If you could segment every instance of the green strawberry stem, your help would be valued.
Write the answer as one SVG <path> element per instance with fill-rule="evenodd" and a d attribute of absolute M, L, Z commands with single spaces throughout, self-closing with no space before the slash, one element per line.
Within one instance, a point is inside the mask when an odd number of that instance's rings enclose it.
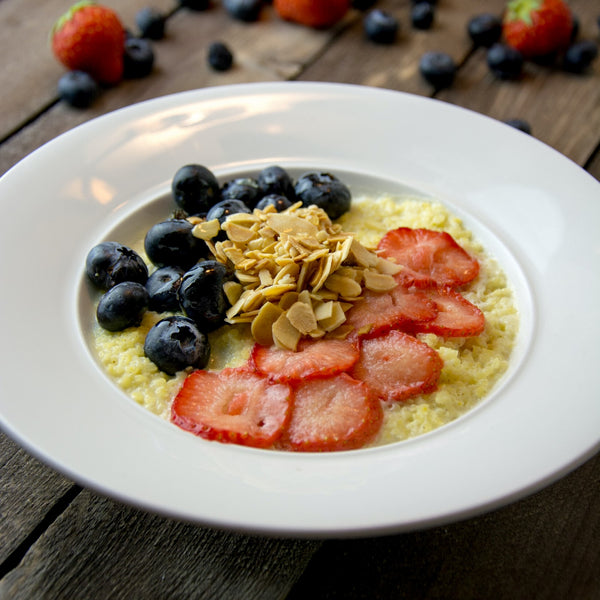
<path fill-rule="evenodd" d="M 511 0 L 507 5 L 507 16 L 509 21 L 520 20 L 524 21 L 527 25 L 531 25 L 532 23 L 531 13 L 539 9 L 542 3 L 542 0 Z"/>
<path fill-rule="evenodd" d="M 73 18 L 73 16 L 77 11 L 89 6 L 95 5 L 97 3 L 93 0 L 81 0 L 71 6 L 55 23 L 52 29 L 52 35 L 57 32 L 68 22 Z"/>

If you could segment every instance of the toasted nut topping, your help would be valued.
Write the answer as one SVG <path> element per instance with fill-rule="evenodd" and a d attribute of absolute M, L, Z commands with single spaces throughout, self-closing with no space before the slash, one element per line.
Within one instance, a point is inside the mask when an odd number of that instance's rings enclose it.
<path fill-rule="evenodd" d="M 301 301 L 298 301 L 289 308 L 286 313 L 289 321 L 301 334 L 306 335 L 317 329 L 317 321 L 311 305 Z"/>
<path fill-rule="evenodd" d="M 202 239 L 206 241 L 210 240 L 218 234 L 220 230 L 220 224 L 218 219 L 214 219 L 210 221 L 205 221 L 199 222 L 193 227 L 192 232 L 193 236 Z"/>
<path fill-rule="evenodd" d="M 363 274 L 364 278 L 365 287 L 370 290 L 377 292 L 382 292 L 389 291 L 397 286 L 397 283 L 391 275 L 380 273 L 371 269 L 366 269 Z"/>
<path fill-rule="evenodd" d="M 260 344 L 266 346 L 271 346 L 274 342 L 272 330 L 275 322 L 284 312 L 281 308 L 270 302 L 267 302 L 261 307 L 251 325 L 251 333 L 255 341 Z"/>

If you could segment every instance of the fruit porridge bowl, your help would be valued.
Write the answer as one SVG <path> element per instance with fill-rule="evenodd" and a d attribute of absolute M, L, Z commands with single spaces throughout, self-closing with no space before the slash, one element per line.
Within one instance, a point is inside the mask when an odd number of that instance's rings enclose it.
<path fill-rule="evenodd" d="M 0 367 L 0 415 L 3 429 L 29 451 L 78 482 L 117 499 L 165 515 L 212 526 L 277 535 L 310 536 L 372 535 L 415 529 L 467 517 L 522 497 L 568 472 L 597 451 L 600 427 L 599 389 L 591 373 L 599 352 L 591 341 L 600 328 L 596 303 L 598 256 L 593 247 L 599 184 L 571 162 L 532 138 L 492 120 L 446 104 L 394 92 L 327 84 L 280 83 L 223 87 L 162 98 L 112 113 L 61 136 L 14 167 L 1 181 L 7 209 L 0 238 L 0 273 L 16 292 L 2 298 L 2 332 L 10 344 Z M 475 407 L 433 431 L 403 439 L 339 452 L 294 452 L 223 443 L 194 435 L 136 402 L 108 374 L 96 351 L 95 294 L 83 271 L 90 248 L 107 239 L 129 244 L 172 211 L 171 182 L 178 168 L 189 163 L 208 165 L 221 182 L 254 175 L 269 165 L 279 164 L 295 177 L 314 169 L 335 173 L 370 217 L 368 199 L 386 195 L 394 202 L 440 203 L 499 265 L 513 296 L 519 323 L 507 368 Z M 27 257 L 37 267 L 34 274 L 8 259 L 28 236 Z"/>

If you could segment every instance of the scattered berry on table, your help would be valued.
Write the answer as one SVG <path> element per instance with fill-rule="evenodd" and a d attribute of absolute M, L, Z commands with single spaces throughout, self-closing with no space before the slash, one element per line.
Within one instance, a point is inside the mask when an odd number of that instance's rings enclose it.
<path fill-rule="evenodd" d="M 419 71 L 422 77 L 436 90 L 450 87 L 454 81 L 456 73 L 456 65 L 453 59 L 449 54 L 439 51 L 429 51 L 422 55 L 419 64 Z"/>
<path fill-rule="evenodd" d="M 217 41 L 210 44 L 207 57 L 208 64 L 215 70 L 220 71 L 227 71 L 233 66 L 233 54 L 229 47 L 225 43 Z"/>
<path fill-rule="evenodd" d="M 58 82 L 58 94 L 61 99 L 71 106 L 78 108 L 86 108 L 90 106 L 100 94 L 100 88 L 97 82 L 87 73 L 83 71 L 74 70 L 66 73 L 61 76 Z"/>
<path fill-rule="evenodd" d="M 119 17 L 112 9 L 84 0 L 73 5 L 55 24 L 51 33 L 51 45 L 55 56 L 68 70 L 80 70 L 89 73 L 99 84 L 116 85 L 123 77 L 123 55 L 125 32 Z"/>
<path fill-rule="evenodd" d="M 580 30 L 580 20 L 578 16 L 574 14 L 572 14 L 572 30 L 570 40 L 571 43 L 575 41 L 577 38 L 579 34 Z"/>
<path fill-rule="evenodd" d="M 210 357 L 210 344 L 206 334 L 200 331 L 192 319 L 177 315 L 164 318 L 159 321 L 149 330 L 144 343 L 144 353 L 159 369 L 169 375 L 173 375 L 188 367 L 203 369 L 207 364 Z"/>
<path fill-rule="evenodd" d="M 223 6 L 229 15 L 238 20 L 249 22 L 257 21 L 259 18 L 264 4 L 264 0 L 223 0 Z"/>
<path fill-rule="evenodd" d="M 496 15 L 489 13 L 482 13 L 471 18 L 467 25 L 467 30 L 468 34 L 475 46 L 489 47 L 500 40 L 502 33 L 502 19 Z"/>
<path fill-rule="evenodd" d="M 149 309 L 158 312 L 177 312 L 180 308 L 178 296 L 178 292 L 182 278 L 185 272 L 183 268 L 174 266 L 167 266 L 156 269 L 148 278 L 145 285 L 149 295 Z"/>
<path fill-rule="evenodd" d="M 598 47 L 596 43 L 590 40 L 581 40 L 583 41 L 575 42 L 568 47 L 563 58 L 563 66 L 565 70 L 575 73 L 583 73 L 589 68 L 596 59 L 598 55 Z"/>
<path fill-rule="evenodd" d="M 511 46 L 501 42 L 497 42 L 488 49 L 487 54 L 487 63 L 492 73 L 500 79 L 518 79 L 521 75 L 524 61 L 523 56 L 520 51 Z"/>
<path fill-rule="evenodd" d="M 135 21 L 140 33 L 141 37 L 156 40 L 164 39 L 166 27 L 166 15 L 153 7 L 145 7 L 138 11 L 135 16 Z"/>
<path fill-rule="evenodd" d="M 144 241 L 144 248 L 149 259 L 157 266 L 175 266 L 187 269 L 191 267 L 201 258 L 206 257 L 208 250 L 206 245 L 203 241 L 192 234 L 193 226 L 187 219 L 170 219 L 153 225 L 147 232 Z"/>
<path fill-rule="evenodd" d="M 98 244 L 91 249 L 86 258 L 86 273 L 91 282 L 100 289 L 107 290 L 121 282 L 130 281 L 144 284 L 148 277 L 148 270 L 144 261 L 134 250 L 118 242 L 106 241 Z"/>
<path fill-rule="evenodd" d="M 321 172 L 309 172 L 302 175 L 297 181 L 295 187 L 295 193 L 298 200 L 302 202 L 303 206 L 309 206 L 313 204 L 325 211 L 331 220 L 336 220 L 350 209 L 351 201 L 351 193 L 348 187 L 333 174 Z"/>
<path fill-rule="evenodd" d="M 276 211 L 280 212 L 287 209 L 292 205 L 292 201 L 287 197 L 280 194 L 268 194 L 262 197 L 257 204 L 256 208 L 260 210 L 264 210 L 267 206 L 271 206 L 275 207 Z"/>
<path fill-rule="evenodd" d="M 272 446 L 281 436 L 290 419 L 292 391 L 288 385 L 270 383 L 267 378 L 244 368 L 227 368 L 218 373 L 211 371 L 197 370 L 188 375 L 173 402 L 171 412 L 171 421 L 179 427 L 206 439 L 249 446 L 266 448 Z"/>
<path fill-rule="evenodd" d="M 531 134 L 532 131 L 529 123 L 522 119 L 515 118 L 509 119 L 504 121 L 504 123 L 527 134 Z"/>
<path fill-rule="evenodd" d="M 434 20 L 435 12 L 432 4 L 428 2 L 420 2 L 413 5 L 410 16 L 411 18 L 411 23 L 414 28 L 422 30 L 427 30 L 432 27 Z"/>
<path fill-rule="evenodd" d="M 213 173 L 207 168 L 201 165 L 195 164 L 189 164 L 178 169 L 173 178 L 172 183 L 172 193 L 175 201 L 178 206 L 190 215 L 205 214 L 214 204 L 220 200 L 220 187 L 218 181 Z"/>
<path fill-rule="evenodd" d="M 224 283 L 230 280 L 233 276 L 229 268 L 216 260 L 206 260 L 200 262 L 184 274 L 178 293 L 180 305 L 186 315 L 191 318 L 202 331 L 207 333 L 214 330 L 223 325 L 226 311 L 230 306 L 223 289 Z"/>
<path fill-rule="evenodd" d="M 148 292 L 142 283 L 127 281 L 118 284 L 108 290 L 101 298 L 97 307 L 96 314 L 99 325 L 108 331 L 121 331 L 129 327 L 139 326 L 148 307 Z"/>
<path fill-rule="evenodd" d="M 282 19 L 290 21 L 313 28 L 325 28 L 333 26 L 345 16 L 350 7 L 350 0 L 327 0 L 326 2 L 322 0 L 273 0 L 273 6 L 276 12 Z"/>
<path fill-rule="evenodd" d="M 363 29 L 366 37 L 374 43 L 383 44 L 391 44 L 396 40 L 400 25 L 398 20 L 395 16 L 388 12 L 380 9 L 373 9 L 366 13 L 363 19 Z"/>
<path fill-rule="evenodd" d="M 269 194 L 280 194 L 287 197 L 291 200 L 295 199 L 294 183 L 288 172 L 283 168 L 276 165 L 272 165 L 261 170 L 256 178 L 262 195 L 265 196 Z"/>
<path fill-rule="evenodd" d="M 250 177 L 244 177 L 231 180 L 224 183 L 221 189 L 221 196 L 222 200 L 241 200 L 249 208 L 253 209 L 261 196 L 261 192 L 257 180 Z"/>
<path fill-rule="evenodd" d="M 506 43 L 520 52 L 525 59 L 548 56 L 555 52 L 563 51 L 567 47 L 571 40 L 573 24 L 572 13 L 567 3 L 562 0 L 511 0 L 508 4 L 503 19 L 503 38 Z"/>
<path fill-rule="evenodd" d="M 152 72 L 155 59 L 154 50 L 151 43 L 148 39 L 136 38 L 128 38 L 125 43 L 124 50 L 124 69 L 123 76 L 127 79 L 134 79 L 146 77 Z"/>

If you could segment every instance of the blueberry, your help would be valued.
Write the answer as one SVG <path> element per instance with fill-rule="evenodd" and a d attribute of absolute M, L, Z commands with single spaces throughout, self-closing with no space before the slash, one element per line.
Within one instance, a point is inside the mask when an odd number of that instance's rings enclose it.
<path fill-rule="evenodd" d="M 109 331 L 121 331 L 129 327 L 139 326 L 148 307 L 149 295 L 143 284 L 127 281 L 118 284 L 108 290 L 101 298 L 98 304 L 96 314 L 99 325 Z"/>
<path fill-rule="evenodd" d="M 329 173 L 317 172 L 309 172 L 301 176 L 298 180 L 295 187 L 295 192 L 298 200 L 302 202 L 303 206 L 316 205 L 327 213 L 330 219 L 334 220 L 338 218 L 350 209 L 351 201 L 351 193 L 347 186 L 335 176 Z"/>
<path fill-rule="evenodd" d="M 107 241 L 94 246 L 86 256 L 86 274 L 95 286 L 103 290 L 107 290 L 122 282 L 129 281 L 144 284 L 148 277 L 148 269 L 142 258 L 132 249 L 117 242 Z"/>
<path fill-rule="evenodd" d="M 522 119 L 515 118 L 513 119 L 507 119 L 504 123 L 527 134 L 531 134 L 531 128 L 530 124 L 526 121 Z"/>
<path fill-rule="evenodd" d="M 227 71 L 233 66 L 233 55 L 228 46 L 221 42 L 214 42 L 209 46 L 207 59 L 208 63 L 214 70 L 221 71 Z"/>
<path fill-rule="evenodd" d="M 257 181 L 252 178 L 238 178 L 227 182 L 222 186 L 221 193 L 222 200 L 241 200 L 249 208 L 254 208 L 261 195 L 260 189 Z"/>
<path fill-rule="evenodd" d="M 229 215 L 240 213 L 252 213 L 251 209 L 241 200 L 237 199 L 227 199 L 219 202 L 212 207 L 208 212 L 206 216 L 206 220 L 209 221 L 216 219 L 222 224 L 223 224 Z"/>
<path fill-rule="evenodd" d="M 178 0 L 180 6 L 188 8 L 192 10 L 198 11 L 202 11 L 208 9 L 211 5 L 211 0 Z"/>
<path fill-rule="evenodd" d="M 166 16 L 155 8 L 149 7 L 145 7 L 138 11 L 135 16 L 135 20 L 141 36 L 142 37 L 154 40 L 159 40 L 165 37 Z"/>
<path fill-rule="evenodd" d="M 223 0 L 223 6 L 228 13 L 235 19 L 247 22 L 252 22 L 258 20 L 263 6 L 263 0 Z"/>
<path fill-rule="evenodd" d="M 71 106 L 78 108 L 88 108 L 100 94 L 100 88 L 96 81 L 87 73 L 82 71 L 74 70 L 68 72 L 61 76 L 58 82 L 58 93 L 61 99 Z"/>
<path fill-rule="evenodd" d="M 426 30 L 430 29 L 433 23 L 434 17 L 434 7 L 428 2 L 421 2 L 414 5 L 411 10 L 411 22 L 413 27 L 417 29 Z"/>
<path fill-rule="evenodd" d="M 489 47 L 500 40 L 502 33 L 502 20 L 496 15 L 489 13 L 484 13 L 475 16 L 468 21 L 467 28 L 468 34 L 475 46 Z"/>
<path fill-rule="evenodd" d="M 158 266 L 178 266 L 187 270 L 201 258 L 205 257 L 208 251 L 206 244 L 192 234 L 193 226 L 190 222 L 184 219 L 171 219 L 158 223 L 151 227 L 146 234 L 144 242 L 145 251 L 151 261 Z"/>
<path fill-rule="evenodd" d="M 172 191 L 175 202 L 182 209 L 191 215 L 206 213 L 214 204 L 220 200 L 220 189 L 218 181 L 212 172 L 207 168 L 201 165 L 195 164 L 190 164 L 182 167 L 177 171 L 172 181 Z"/>
<path fill-rule="evenodd" d="M 399 28 L 399 22 L 392 14 L 380 9 L 372 9 L 364 16 L 363 23 L 364 33 L 368 39 L 376 43 L 383 44 L 392 44 L 396 39 Z"/>
<path fill-rule="evenodd" d="M 419 71 L 424 79 L 437 90 L 443 89 L 451 86 L 454 80 L 456 72 L 456 65 L 451 56 L 446 53 L 437 51 L 431 51 L 426 53 L 420 58 Z"/>
<path fill-rule="evenodd" d="M 149 295 L 149 309 L 158 312 L 175 312 L 180 309 L 178 295 L 178 291 L 185 271 L 181 267 L 167 266 L 158 269 L 150 275 L 145 285 Z"/>
<path fill-rule="evenodd" d="M 521 74 L 524 60 L 522 54 L 514 48 L 502 42 L 497 42 L 491 46 L 487 52 L 487 63 L 490 69 L 495 76 L 501 79 L 518 79 Z"/>
<path fill-rule="evenodd" d="M 188 367 L 202 369 L 207 365 L 210 355 L 210 345 L 207 336 L 199 330 L 193 320 L 182 316 L 172 316 L 158 321 L 149 331 L 144 342 L 144 353 L 160 370 L 170 375 L 174 375 L 178 372 Z"/>
<path fill-rule="evenodd" d="M 151 43 L 148 39 L 130 38 L 125 41 L 123 58 L 124 68 L 123 76 L 127 79 L 134 79 L 146 77 L 152 72 L 155 58 L 153 48 Z"/>
<path fill-rule="evenodd" d="M 256 208 L 260 210 L 263 210 L 269 206 L 275 207 L 276 211 L 280 212 L 288 208 L 293 204 L 291 200 L 287 197 L 279 194 L 269 194 L 265 196 L 257 203 Z"/>
<path fill-rule="evenodd" d="M 575 73 L 582 73 L 590 67 L 598 55 L 598 49 L 596 44 L 590 40 L 582 40 L 571 44 L 565 53 L 563 61 L 563 66 L 565 70 Z"/>
<path fill-rule="evenodd" d="M 279 194 L 285 196 L 291 200 L 295 200 L 294 184 L 290 175 L 285 169 L 276 165 L 272 165 L 267 167 L 260 171 L 257 178 L 258 185 L 262 196 L 273 194 Z"/>
<path fill-rule="evenodd" d="M 200 330 L 207 333 L 216 329 L 224 323 L 225 313 L 230 306 L 222 286 L 233 277 L 230 269 L 223 264 L 215 260 L 207 260 L 199 263 L 184 274 L 178 293 L 180 306 L 187 316 L 194 320 Z"/>

